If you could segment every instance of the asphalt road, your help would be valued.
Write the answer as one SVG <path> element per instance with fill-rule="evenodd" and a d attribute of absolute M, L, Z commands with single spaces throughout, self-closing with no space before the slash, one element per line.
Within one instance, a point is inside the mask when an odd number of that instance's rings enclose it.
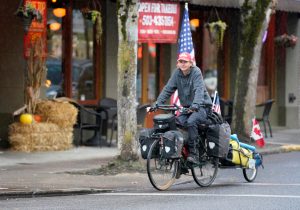
<path fill-rule="evenodd" d="M 234 209 L 241 209 L 245 210 L 260 209 L 274 209 L 278 210 L 295 209 L 300 209 L 300 152 L 293 152 L 264 156 L 264 168 L 259 170 L 256 180 L 252 183 L 247 183 L 243 177 L 241 170 L 235 169 L 226 169 L 220 170 L 216 179 L 212 186 L 205 188 L 198 187 L 191 177 L 185 176 L 177 181 L 168 191 L 162 192 L 157 191 L 149 184 L 142 186 L 138 190 L 134 189 L 127 190 L 109 193 L 71 196 L 29 198 L 2 200 L 0 202 L 0 209 L 29 209 L 33 210 L 38 209 L 107 209 L 111 210 L 116 209 L 137 209 L 141 210 L 152 209 L 170 209 L 174 210 L 181 209 Z"/>

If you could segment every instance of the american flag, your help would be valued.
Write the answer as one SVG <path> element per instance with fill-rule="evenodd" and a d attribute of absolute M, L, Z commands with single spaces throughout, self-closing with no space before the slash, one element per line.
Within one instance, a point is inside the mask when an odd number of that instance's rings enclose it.
<path fill-rule="evenodd" d="M 195 65 L 194 52 L 194 50 L 190 25 L 188 9 L 188 5 L 186 2 L 185 6 L 183 18 L 181 26 L 180 34 L 179 38 L 179 42 L 178 55 L 181 53 L 186 52 L 191 54 L 192 59 Z M 176 92 L 172 95 L 171 99 L 171 103 L 174 104 L 174 103 L 178 105 L 179 106 L 181 106 L 178 96 L 178 93 L 176 89 Z"/>
<path fill-rule="evenodd" d="M 213 111 L 221 115 L 220 101 L 219 98 L 217 91 L 215 91 L 213 102 L 212 109 Z"/>
<path fill-rule="evenodd" d="M 185 52 L 186 52 L 190 53 L 193 61 L 195 62 L 194 56 L 195 58 L 195 56 L 193 44 L 191 31 L 189 17 L 188 9 L 188 5 L 186 2 L 184 12 L 183 19 L 180 32 L 179 43 L 178 54 Z"/>

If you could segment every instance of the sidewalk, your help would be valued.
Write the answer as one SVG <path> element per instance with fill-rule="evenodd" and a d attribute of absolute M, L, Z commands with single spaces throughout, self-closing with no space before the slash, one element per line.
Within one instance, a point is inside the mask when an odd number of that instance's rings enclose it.
<path fill-rule="evenodd" d="M 66 171 L 76 171 L 99 168 L 102 165 L 106 164 L 116 156 L 119 152 L 116 147 L 78 147 L 67 151 L 51 152 L 43 152 L 29 153 L 6 151 L 0 151 L 0 200 L 10 197 L 21 197 L 44 196 L 74 194 L 82 194 L 99 192 L 118 191 L 122 191 L 131 189 L 152 188 L 145 174 L 135 173 L 130 175 L 125 173 L 112 176 L 99 176 L 83 175 L 67 174 Z M 264 155 L 291 151 L 300 151 L 300 130 L 294 129 L 274 128 L 273 138 L 266 138 L 266 147 L 257 150 Z"/>

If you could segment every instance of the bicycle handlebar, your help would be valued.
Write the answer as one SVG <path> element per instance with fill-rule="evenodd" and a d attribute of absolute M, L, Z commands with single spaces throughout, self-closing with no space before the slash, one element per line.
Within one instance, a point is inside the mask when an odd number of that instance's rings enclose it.
<path fill-rule="evenodd" d="M 146 111 L 150 112 L 154 112 L 159 109 L 159 110 L 168 111 L 175 113 L 177 111 L 179 111 L 181 113 L 186 114 L 194 111 L 189 108 L 184 107 L 180 107 L 176 104 L 171 104 L 167 105 L 163 104 L 156 104 L 155 106 L 151 107 L 150 106 L 148 110 Z M 209 105 L 200 105 L 200 107 L 206 107 Z"/>
<path fill-rule="evenodd" d="M 165 111 L 170 111 L 174 113 L 177 111 L 181 112 L 182 113 L 187 113 L 191 110 L 189 108 L 181 107 L 179 107 L 179 106 L 175 104 L 171 105 L 164 105 L 160 104 L 162 105 L 157 105 L 154 107 L 150 107 L 149 112 L 155 112 L 157 109 Z"/>

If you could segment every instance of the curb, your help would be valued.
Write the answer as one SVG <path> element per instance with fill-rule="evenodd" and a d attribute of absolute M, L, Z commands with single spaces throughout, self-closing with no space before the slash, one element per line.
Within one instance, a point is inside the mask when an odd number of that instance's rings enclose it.
<path fill-rule="evenodd" d="M 24 198 L 43 197 L 61 196 L 80 195 L 89 194 L 104 193 L 108 193 L 114 191 L 111 189 L 102 189 L 84 188 L 80 188 L 76 189 L 72 188 L 70 189 L 65 189 L 51 190 L 23 191 L 11 191 L 5 192 L 0 193 L 0 200 L 4 200 L 14 198 Z"/>
<path fill-rule="evenodd" d="M 282 153 L 296 151 L 300 151 L 300 145 L 291 144 L 289 145 L 283 145 L 279 147 L 271 149 L 265 150 L 262 149 L 259 153 L 263 155 L 273 154 Z"/>

